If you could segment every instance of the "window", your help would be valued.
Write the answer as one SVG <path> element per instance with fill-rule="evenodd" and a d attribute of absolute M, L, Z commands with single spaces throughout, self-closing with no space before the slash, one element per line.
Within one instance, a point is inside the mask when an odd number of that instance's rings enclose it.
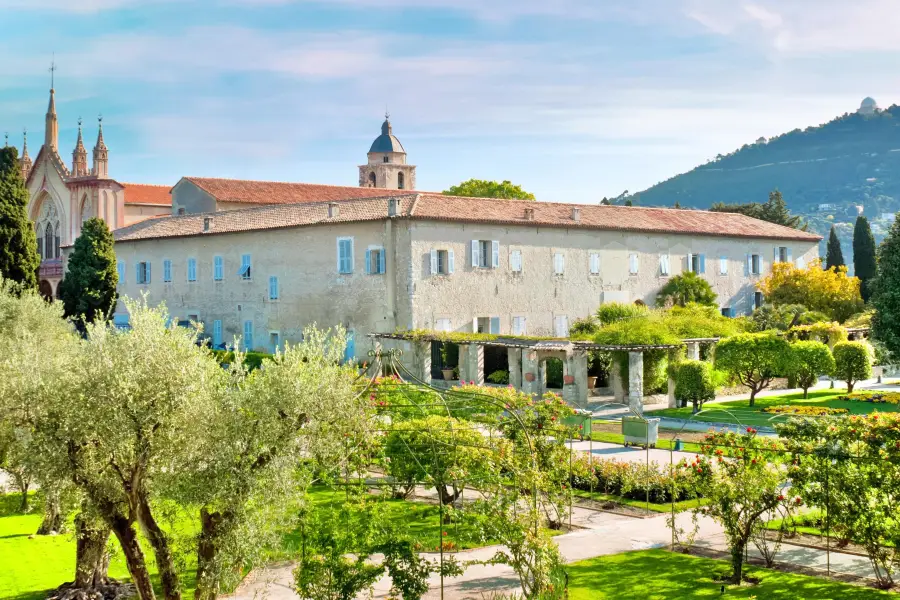
<path fill-rule="evenodd" d="M 754 308 L 758 308 L 762 306 L 763 302 L 763 296 L 762 292 L 758 291 L 757 290 L 754 294 Z"/>
<path fill-rule="evenodd" d="M 137 282 L 139 284 L 149 284 L 151 281 L 151 268 L 149 262 L 139 262 L 136 264 Z"/>
<path fill-rule="evenodd" d="M 639 258 L 637 254 L 629 254 L 629 274 L 634 275 L 638 274 L 639 264 Z"/>
<path fill-rule="evenodd" d="M 367 274 L 381 274 L 385 273 L 385 252 L 383 248 L 371 248 L 366 251 L 366 270 Z"/>
<path fill-rule="evenodd" d="M 197 278 L 197 266 L 195 258 L 189 258 L 187 261 L 187 282 L 196 282 Z"/>
<path fill-rule="evenodd" d="M 269 300 L 279 300 L 279 287 L 278 278 L 275 276 L 269 276 Z"/>
<path fill-rule="evenodd" d="M 214 349 L 216 349 L 222 345 L 222 320 L 214 320 L 212 330 L 212 344 Z"/>
<path fill-rule="evenodd" d="M 163 281 L 167 283 L 171 282 L 172 280 L 171 266 L 172 266 L 171 260 L 167 259 L 163 261 L 164 272 L 163 275 Z"/>
<path fill-rule="evenodd" d="M 184 215 L 185 213 L 185 208 L 183 207 L 179 207 L 177 210 L 177 215 L 180 216 Z"/>
<path fill-rule="evenodd" d="M 438 318 L 435 323 L 435 331 L 448 332 L 452 331 L 451 318 Z"/>
<path fill-rule="evenodd" d="M 670 276 L 670 260 L 668 254 L 660 255 L 660 275 L 665 276 Z"/>
<path fill-rule="evenodd" d="M 445 275 L 454 273 L 455 264 L 454 252 L 451 250 L 432 249 L 430 252 L 430 273 L 433 275 Z"/>
<path fill-rule="evenodd" d="M 61 244 L 60 229 L 60 224 L 57 222 L 55 226 L 54 233 L 54 254 L 53 258 L 58 259 L 60 258 L 60 248 Z"/>
<path fill-rule="evenodd" d="M 246 350 L 250 351 L 254 348 L 253 339 L 253 320 L 245 320 L 243 327 L 243 345 Z"/>
<path fill-rule="evenodd" d="M 241 265 L 239 269 L 238 274 L 242 280 L 251 280 L 251 254 L 243 254 L 241 257 Z"/>
<path fill-rule="evenodd" d="M 732 317 L 734 316 L 733 309 L 730 307 L 722 307 L 721 310 L 721 315 L 725 317 Z"/>
<path fill-rule="evenodd" d="M 398 172 L 398 189 L 402 190 L 405 189 L 405 180 L 404 173 L 400 172 L 399 174 Z"/>
<path fill-rule="evenodd" d="M 566 315 L 556 315 L 554 318 L 554 333 L 555 337 L 560 338 L 568 338 L 569 332 L 568 319 Z"/>
<path fill-rule="evenodd" d="M 510 265 L 510 269 L 512 272 L 521 273 L 523 269 L 522 250 L 511 250 L 509 259 Z"/>
<path fill-rule="evenodd" d="M 126 267 L 125 262 L 121 260 L 117 262 L 117 272 L 118 278 L 120 283 L 124 283 L 125 277 L 125 271 Z"/>
<path fill-rule="evenodd" d="M 385 155 L 383 158 L 383 162 L 386 163 L 390 162 L 389 161 L 389 156 Z"/>
<path fill-rule="evenodd" d="M 36 230 L 37 246 L 39 258 L 42 259 L 44 258 L 43 241 L 43 237 L 41 232 L 41 228 L 39 225 Z"/>
<path fill-rule="evenodd" d="M 748 274 L 753 275 L 760 275 L 762 268 L 762 260 L 760 254 L 752 254 L 747 256 L 747 266 Z"/>
<path fill-rule="evenodd" d="M 343 274 L 351 274 L 353 271 L 353 238 L 345 237 L 337 239 L 338 255 L 338 273 Z"/>
<path fill-rule="evenodd" d="M 589 271 L 591 275 L 600 275 L 600 257 L 599 253 L 591 253 L 589 256 Z"/>
<path fill-rule="evenodd" d="M 375 172 L 370 172 L 368 179 L 369 185 L 369 187 L 376 187 L 376 176 Z"/>
<path fill-rule="evenodd" d="M 269 340 L 270 352 L 274 354 L 280 350 L 280 332 L 270 332 L 269 336 Z"/>
<path fill-rule="evenodd" d="M 512 325 L 513 335 L 526 335 L 526 317 L 522 316 L 513 317 Z"/>
<path fill-rule="evenodd" d="M 224 276 L 224 262 L 222 256 L 214 256 L 214 281 L 222 281 Z"/>
<path fill-rule="evenodd" d="M 45 228 L 44 239 L 45 256 L 41 258 L 49 259 L 53 259 L 54 237 L 52 226 L 50 223 L 47 223 Z"/>
<path fill-rule="evenodd" d="M 701 274 L 705 273 L 705 255 L 701 254 L 688 254 L 688 270 L 696 274 Z"/>
<path fill-rule="evenodd" d="M 728 273 L 728 261 L 727 257 L 722 256 L 724 257 L 720 257 L 720 275 L 727 275 Z"/>
<path fill-rule="evenodd" d="M 559 252 L 555 252 L 553 259 L 553 267 L 555 275 L 563 275 L 565 270 L 565 255 Z"/>
<path fill-rule="evenodd" d="M 792 255 L 791 248 L 787 247 L 775 247 L 775 256 L 774 258 L 775 262 L 792 262 Z"/>
<path fill-rule="evenodd" d="M 499 241 L 479 240 L 472 240 L 471 244 L 472 258 L 472 266 L 478 268 L 497 268 L 499 265 Z"/>

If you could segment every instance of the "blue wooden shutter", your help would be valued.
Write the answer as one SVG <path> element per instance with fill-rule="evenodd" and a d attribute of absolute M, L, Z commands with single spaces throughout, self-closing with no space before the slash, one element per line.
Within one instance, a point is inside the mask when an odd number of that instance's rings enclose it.
<path fill-rule="evenodd" d="M 355 356 L 355 337 L 353 331 L 347 331 L 346 344 L 344 356 L 344 361 L 349 362 L 353 360 Z"/>
<path fill-rule="evenodd" d="M 378 266 L 378 273 L 383 274 L 386 272 L 386 260 L 385 249 L 381 248 L 383 249 L 378 250 L 377 258 Z"/>
<path fill-rule="evenodd" d="M 705 274 L 705 254 L 700 254 L 699 257 L 699 271 L 701 274 Z"/>
<path fill-rule="evenodd" d="M 792 248 L 788 247 L 787 250 L 787 260 L 789 263 L 793 263 L 792 252 Z"/>
<path fill-rule="evenodd" d="M 490 334 L 500 334 L 500 321 L 499 317 L 490 317 Z"/>
<path fill-rule="evenodd" d="M 478 240 L 471 240 L 472 267 L 479 267 L 480 263 L 480 244 Z"/>
<path fill-rule="evenodd" d="M 492 253 L 492 257 L 491 264 L 492 268 L 498 268 L 499 264 L 500 245 L 498 241 L 491 241 Z"/>
<path fill-rule="evenodd" d="M 439 273 L 438 254 L 438 250 L 434 249 L 431 249 L 430 254 L 430 274 L 434 275 Z"/>
<path fill-rule="evenodd" d="M 366 265 L 365 269 L 367 274 L 372 274 L 371 265 L 371 250 L 367 248 L 365 255 L 365 261 Z"/>
<path fill-rule="evenodd" d="M 151 263 L 148 261 L 146 264 L 146 270 L 145 283 L 150 284 L 152 280 L 151 275 Z"/>
<path fill-rule="evenodd" d="M 448 262 L 448 273 L 451 274 L 453 273 L 455 268 L 454 251 L 452 250 L 447 250 Z"/>

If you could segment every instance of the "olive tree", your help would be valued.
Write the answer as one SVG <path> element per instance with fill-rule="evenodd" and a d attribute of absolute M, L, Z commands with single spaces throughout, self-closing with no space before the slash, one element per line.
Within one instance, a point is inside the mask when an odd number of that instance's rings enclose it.
<path fill-rule="evenodd" d="M 835 369 L 835 361 L 831 351 L 824 343 L 817 341 L 798 341 L 791 344 L 791 356 L 787 366 L 787 372 L 795 377 L 798 385 L 803 391 L 803 397 L 808 398 L 808 391 L 818 380 L 819 376 L 832 374 Z"/>
<path fill-rule="evenodd" d="M 715 367 L 734 376 L 744 385 L 750 389 L 749 405 L 754 407 L 756 395 L 768 386 L 773 378 L 785 372 L 790 353 L 790 346 L 785 340 L 771 333 L 746 333 L 736 335 L 717 343 L 715 355 Z"/>
<path fill-rule="evenodd" d="M 873 353 L 869 346 L 861 342 L 842 342 L 835 345 L 833 350 L 835 366 L 835 377 L 846 381 L 848 393 L 852 393 L 855 385 L 858 381 L 871 378 L 872 374 Z"/>

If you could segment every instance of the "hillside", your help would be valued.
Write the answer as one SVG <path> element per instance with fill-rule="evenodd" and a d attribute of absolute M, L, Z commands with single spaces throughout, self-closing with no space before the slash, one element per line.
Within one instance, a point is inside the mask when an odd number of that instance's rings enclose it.
<path fill-rule="evenodd" d="M 826 235 L 832 223 L 837 223 L 846 259 L 850 259 L 849 236 L 860 205 L 871 222 L 876 238 L 880 241 L 891 221 L 881 219 L 882 214 L 900 212 L 900 106 L 894 106 L 870 114 L 848 113 L 820 126 L 794 130 L 768 140 L 762 138 L 685 173 L 675 176 L 633 196 L 635 204 L 646 206 L 671 206 L 678 202 L 682 207 L 707 208 L 718 202 L 729 203 L 765 202 L 770 191 L 778 187 L 792 212 L 805 217 L 814 231 Z"/>

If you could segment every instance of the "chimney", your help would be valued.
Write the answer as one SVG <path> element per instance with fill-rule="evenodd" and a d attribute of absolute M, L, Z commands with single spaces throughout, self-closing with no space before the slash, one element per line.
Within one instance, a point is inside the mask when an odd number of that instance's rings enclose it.
<path fill-rule="evenodd" d="M 532 208 L 525 208 L 524 215 L 525 220 L 529 221 L 533 221 L 534 219 L 534 209 Z"/>
<path fill-rule="evenodd" d="M 581 210 L 580 207 L 573 207 L 572 210 L 572 220 L 578 222 L 580 221 L 581 214 Z"/>
<path fill-rule="evenodd" d="M 388 202 L 388 216 L 391 217 L 397 216 L 398 212 L 398 208 L 399 202 L 396 198 L 390 198 Z"/>
<path fill-rule="evenodd" d="M 337 202 L 329 202 L 328 205 L 328 218 L 337 218 L 340 213 L 340 208 Z"/>
<path fill-rule="evenodd" d="M 212 217 L 204 217 L 203 222 L 203 232 L 207 232 L 210 231 L 212 222 Z"/>

